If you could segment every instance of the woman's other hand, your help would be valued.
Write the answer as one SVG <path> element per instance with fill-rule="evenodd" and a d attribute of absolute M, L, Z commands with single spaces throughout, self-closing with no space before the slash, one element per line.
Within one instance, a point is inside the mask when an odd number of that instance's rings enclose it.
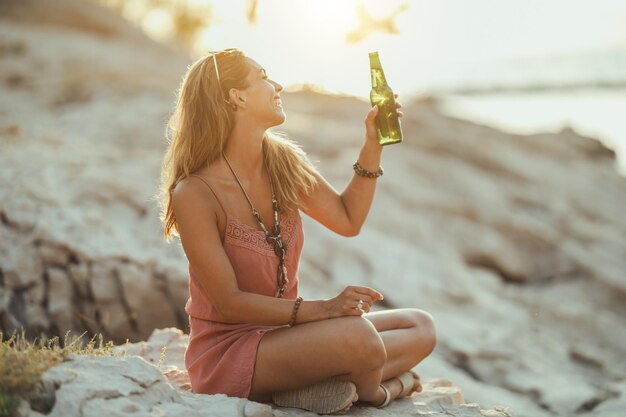
<path fill-rule="evenodd" d="M 370 311 L 372 304 L 377 301 L 383 300 L 383 295 L 379 292 L 369 287 L 357 286 L 348 286 L 340 293 L 331 299 L 325 300 L 328 312 L 328 318 L 338 317 L 351 315 L 354 316 L 359 316 Z M 360 299 L 363 304 L 361 309 L 358 308 L 358 303 Z"/>
<path fill-rule="evenodd" d="M 379 110 L 377 104 L 369 110 L 365 120 L 366 134 L 366 138 L 367 142 L 372 142 L 378 144 L 378 141 L 376 129 L 376 117 Z M 398 94 L 394 94 L 396 105 L 396 109 L 399 109 L 403 106 L 397 101 Z M 396 110 L 399 118 L 403 116 L 403 112 Z"/>

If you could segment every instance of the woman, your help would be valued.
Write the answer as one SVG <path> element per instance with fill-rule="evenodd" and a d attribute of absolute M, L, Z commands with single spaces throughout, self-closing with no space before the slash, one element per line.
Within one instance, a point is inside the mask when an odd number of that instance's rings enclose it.
<path fill-rule="evenodd" d="M 191 330 L 185 361 L 195 393 L 220 393 L 314 411 L 321 414 L 344 413 L 358 400 L 363 405 L 384 407 L 392 400 L 421 390 L 418 375 L 408 371 L 430 354 L 435 345 L 435 332 L 431 315 L 419 309 L 403 309 L 369 313 L 372 304 L 384 298 L 377 290 L 359 285 L 350 285 L 334 297 L 322 300 L 303 300 L 298 295 L 298 263 L 303 243 L 302 225 L 299 210 L 336 233 L 346 236 L 357 236 L 371 205 L 379 171 L 382 148 L 377 141 L 375 127 L 376 105 L 365 118 L 366 138 L 355 167 L 355 175 L 342 194 L 338 194 L 310 163 L 303 151 L 294 143 L 267 130 L 286 121 L 280 98 L 281 85 L 268 78 L 262 66 L 239 51 L 231 49 L 208 55 L 192 64 L 182 82 L 176 107 L 169 123 L 170 142 L 162 170 L 162 214 L 166 239 L 178 233 L 189 262 L 189 298 L 186 305 Z"/>

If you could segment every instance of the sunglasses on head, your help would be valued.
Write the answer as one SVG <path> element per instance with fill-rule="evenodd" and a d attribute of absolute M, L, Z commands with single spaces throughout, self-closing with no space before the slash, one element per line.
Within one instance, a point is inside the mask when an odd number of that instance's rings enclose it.
<path fill-rule="evenodd" d="M 240 51 L 236 48 L 228 48 L 223 50 L 217 51 L 210 51 L 208 56 L 212 56 L 215 68 L 216 75 L 219 83 L 220 82 L 221 84 L 219 73 L 218 66 L 216 58 L 217 55 L 225 54 L 229 54 Z"/>
<path fill-rule="evenodd" d="M 210 51 L 208 56 L 212 56 L 215 68 L 216 75 L 218 82 L 220 86 L 220 90 L 222 94 L 223 101 L 232 106 L 231 102 L 226 98 L 223 91 L 221 87 L 221 81 L 220 79 L 218 66 L 216 57 L 217 55 L 228 54 L 229 54 L 240 51 L 236 48 L 228 48 L 223 50 L 217 51 Z M 236 110 L 236 108 L 233 109 Z"/>

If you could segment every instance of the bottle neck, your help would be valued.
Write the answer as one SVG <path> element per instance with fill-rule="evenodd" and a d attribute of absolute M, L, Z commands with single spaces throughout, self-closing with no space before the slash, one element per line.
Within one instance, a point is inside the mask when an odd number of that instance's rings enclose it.
<path fill-rule="evenodd" d="M 373 88 L 379 87 L 387 85 L 386 79 L 379 58 L 378 53 L 370 53 L 369 55 L 371 75 L 371 80 Z"/>

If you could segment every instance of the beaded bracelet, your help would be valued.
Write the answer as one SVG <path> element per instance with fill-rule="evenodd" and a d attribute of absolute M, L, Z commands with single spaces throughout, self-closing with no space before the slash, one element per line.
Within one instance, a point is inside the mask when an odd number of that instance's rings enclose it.
<path fill-rule="evenodd" d="M 303 299 L 302 297 L 298 297 L 295 302 L 292 313 L 290 321 L 289 320 L 288 326 L 291 327 L 295 324 L 297 312 L 300 305 Z"/>
<path fill-rule="evenodd" d="M 383 175 L 383 170 L 380 166 L 378 172 L 373 172 L 365 170 L 359 163 L 358 160 L 354 163 L 353 168 L 354 170 L 358 175 L 370 178 L 377 178 Z"/>

